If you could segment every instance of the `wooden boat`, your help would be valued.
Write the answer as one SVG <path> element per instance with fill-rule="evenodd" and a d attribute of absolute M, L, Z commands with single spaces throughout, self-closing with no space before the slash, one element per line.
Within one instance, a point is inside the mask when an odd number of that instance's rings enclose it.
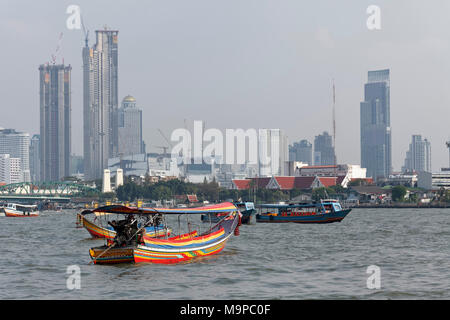
<path fill-rule="evenodd" d="M 146 234 L 133 243 L 127 243 L 123 246 L 113 245 L 93 248 L 89 251 L 93 262 L 97 264 L 108 264 L 124 262 L 140 262 L 170 264 L 177 263 L 190 260 L 196 257 L 212 255 L 222 251 L 232 234 L 238 235 L 241 215 L 235 206 L 231 203 L 223 203 L 221 204 L 195 208 L 179 208 L 175 209 L 165 208 L 134 208 L 119 206 L 111 206 L 95 209 L 94 211 L 101 212 L 102 210 L 114 213 L 119 213 L 131 215 L 150 215 L 154 217 L 166 215 L 183 215 L 211 213 L 221 213 L 226 214 L 222 220 L 207 231 L 199 235 L 197 229 L 190 232 L 165 239 L 153 238 Z M 133 254 L 131 259 L 131 249 Z"/>
<path fill-rule="evenodd" d="M 343 209 L 338 200 L 329 199 L 316 203 L 283 204 L 269 204 L 259 205 L 261 212 L 256 215 L 256 221 L 259 223 L 283 223 L 287 222 L 302 223 L 325 223 L 340 222 L 350 213 L 351 209 Z"/>
<path fill-rule="evenodd" d="M 39 216 L 39 213 L 37 205 L 26 205 L 10 203 L 5 207 L 3 207 L 3 211 L 5 216 L 8 217 L 35 217 Z"/>
<path fill-rule="evenodd" d="M 89 210 L 85 210 L 81 213 L 77 214 L 77 224 L 85 228 L 93 238 L 105 238 L 109 240 L 113 240 L 116 235 L 116 231 L 111 227 L 104 227 L 91 221 L 84 216 L 93 212 Z M 161 225 L 156 227 L 152 226 L 146 227 L 145 230 L 149 237 L 160 237 L 169 236 L 171 233 L 171 229 L 166 228 Z"/>
<path fill-rule="evenodd" d="M 241 221 L 242 224 L 251 224 L 252 222 L 252 217 L 255 215 L 256 211 L 255 206 L 253 202 L 235 202 L 234 204 L 238 209 L 241 214 L 242 214 Z M 217 223 L 222 219 L 221 214 L 208 213 L 201 216 L 201 220 L 204 222 L 215 223 Z"/>

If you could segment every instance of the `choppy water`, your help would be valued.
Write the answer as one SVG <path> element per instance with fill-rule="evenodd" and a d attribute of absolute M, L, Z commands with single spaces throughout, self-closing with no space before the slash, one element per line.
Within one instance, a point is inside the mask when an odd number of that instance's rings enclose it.
<path fill-rule="evenodd" d="M 223 252 L 215 256 L 185 264 L 171 265 L 154 265 L 150 264 L 102 266 L 89 264 L 89 248 L 103 244 L 103 240 L 92 240 L 86 230 L 75 228 L 75 211 L 60 213 L 43 212 L 39 218 L 0 218 L 0 299 L 281 299 L 450 299 L 450 209 L 354 209 L 342 222 L 322 225 L 284 224 L 258 224 L 241 226 L 239 237 L 232 237 Z M 81 269 L 81 289 L 68 290 L 66 283 L 68 277 L 67 266 L 78 265 Z M 370 265 L 377 265 L 381 271 L 381 289 L 367 289 L 367 280 L 370 275 L 365 272 Z"/>

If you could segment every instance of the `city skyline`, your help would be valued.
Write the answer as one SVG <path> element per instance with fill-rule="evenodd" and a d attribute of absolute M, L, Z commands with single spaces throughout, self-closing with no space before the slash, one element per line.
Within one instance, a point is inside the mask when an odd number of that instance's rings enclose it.
<path fill-rule="evenodd" d="M 269 14 L 270 4 L 255 6 L 243 5 L 243 15 L 232 13 L 231 5 L 221 4 L 225 16 L 215 16 L 215 5 L 201 1 L 191 6 L 179 3 L 172 7 L 160 4 L 148 5 L 133 3 L 125 5 L 113 4 L 110 13 L 100 11 L 101 1 L 94 4 L 80 1 L 84 21 L 91 32 L 90 43 L 92 46 L 94 30 L 100 29 L 105 22 L 121 32 L 120 79 L 119 98 L 129 93 L 139 100 L 144 112 L 144 140 L 160 146 L 166 143 L 151 124 L 153 118 L 158 118 L 162 130 L 168 135 L 173 129 L 183 127 L 184 121 L 205 120 L 208 127 L 225 128 L 273 127 L 283 129 L 289 137 L 289 142 L 304 139 L 312 141 L 314 136 L 324 131 L 331 131 L 331 77 L 336 78 L 336 109 L 337 127 L 336 150 L 339 163 L 360 163 L 358 150 L 354 146 L 359 144 L 359 102 L 363 100 L 361 86 L 368 70 L 389 68 L 391 72 L 391 117 L 393 130 L 393 170 L 398 171 L 402 167 L 411 134 L 419 131 L 433 143 L 433 171 L 448 165 L 448 151 L 444 144 L 448 139 L 448 133 L 442 131 L 448 118 L 448 104 L 450 98 L 445 90 L 450 81 L 443 71 L 450 66 L 440 59 L 443 66 L 435 64 L 436 57 L 448 56 L 449 47 L 443 40 L 446 36 L 444 19 L 439 23 L 429 27 L 430 11 L 437 16 L 446 10 L 434 11 L 415 2 L 407 7 L 380 1 L 383 17 L 382 30 L 376 32 L 365 29 L 367 4 L 354 2 L 351 6 L 341 6 L 328 2 L 329 6 L 349 19 L 345 23 L 319 5 L 311 4 L 310 10 L 318 15 L 317 22 L 311 23 L 299 6 L 289 1 L 278 8 L 286 20 L 283 24 L 276 14 Z M 31 119 L 38 114 L 36 91 L 38 84 L 36 77 L 30 74 L 29 63 L 49 57 L 57 41 L 58 31 L 64 31 L 61 54 L 73 67 L 73 128 L 82 128 L 82 79 L 80 51 L 84 43 L 82 30 L 68 31 L 65 26 L 67 4 L 54 5 L 49 12 L 42 12 L 40 7 L 30 2 L 26 5 L 13 3 L 5 9 L 6 15 L 0 32 L 5 36 L 6 45 L 17 43 L 17 37 L 30 46 L 39 44 L 29 57 L 22 49 L 17 57 L 4 53 L 8 65 L 16 66 L 19 58 L 30 58 L 21 67 L 26 77 L 20 80 L 30 93 L 19 95 L 14 87 L 19 85 L 14 75 L 8 78 L 11 88 L 2 92 L 6 104 L 14 106 L 15 111 L 30 113 L 30 120 L 17 118 L 6 109 L 2 127 L 11 127 L 34 134 L 39 132 L 37 123 Z M 201 4 L 217 20 L 208 31 L 193 22 L 197 18 L 205 24 L 206 16 L 198 13 Z M 416 23 L 424 27 L 418 34 L 404 25 L 395 23 L 396 18 L 406 23 L 410 17 L 417 15 Z M 82 155 L 82 130 L 73 130 L 73 152 Z M 243 25 L 244 13 L 251 11 L 256 17 L 253 27 Z M 135 21 L 122 18 L 120 7 L 137 14 Z M 206 40 L 206 53 L 197 50 L 197 40 Z M 6 33 L 7 28 L 18 24 L 17 35 L 12 37 Z M 180 6 L 188 11 L 184 16 L 168 9 Z M 234 28 L 226 23 L 225 17 L 233 17 L 239 26 Z M 217 117 L 217 110 L 227 107 L 230 114 Z M 426 70 L 437 77 L 425 77 L 428 84 L 420 77 Z M 38 24 L 33 14 L 48 18 Z M 296 33 L 283 34 L 289 24 Z M 263 37 L 264 31 L 271 31 L 271 38 Z M 228 26 L 242 35 L 224 30 Z M 265 53 L 255 51 L 256 47 L 267 49 Z M 140 21 L 140 17 L 149 14 L 150 18 Z M 215 33 L 219 33 L 221 42 L 216 41 Z M 253 41 L 246 42 L 252 34 L 256 37 Z M 158 14 L 166 13 L 167 22 Z M 277 53 L 281 59 L 271 59 Z M 153 40 L 140 42 L 136 39 Z M 413 52 L 406 50 L 414 46 Z M 154 25 L 159 28 L 145 28 Z M 5 65 L 3 70 L 11 70 Z M 172 37 L 175 41 L 167 42 Z"/>

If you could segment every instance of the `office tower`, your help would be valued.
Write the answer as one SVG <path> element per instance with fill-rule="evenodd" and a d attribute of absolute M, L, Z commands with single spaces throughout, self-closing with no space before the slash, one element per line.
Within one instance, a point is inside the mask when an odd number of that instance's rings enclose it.
<path fill-rule="evenodd" d="M 11 158 L 20 158 L 21 182 L 30 182 L 31 180 L 29 162 L 30 136 L 28 133 L 18 132 L 13 129 L 4 129 L 0 128 L 0 154 L 9 154 Z"/>
<path fill-rule="evenodd" d="M 365 93 L 364 101 L 360 103 L 360 121 L 361 143 L 361 166 L 367 169 L 367 175 L 375 180 L 379 178 L 387 178 L 392 170 L 391 130 L 390 117 L 390 77 L 389 70 L 368 71 L 368 81 L 365 85 Z"/>
<path fill-rule="evenodd" d="M 90 49 L 87 44 L 82 50 L 83 62 L 83 119 L 84 123 L 83 127 L 84 131 L 84 171 L 86 180 L 101 179 L 104 169 L 108 167 L 108 159 L 117 156 L 118 152 L 118 129 L 117 125 L 118 93 L 118 31 L 108 30 L 96 30 L 96 44 Z"/>
<path fill-rule="evenodd" d="M 406 156 L 404 166 L 402 169 L 403 172 L 407 171 L 426 172 L 431 172 L 431 146 L 430 142 L 426 139 L 422 140 L 422 135 L 413 135 L 411 144 L 409 145 L 409 149 L 406 153 Z"/>
<path fill-rule="evenodd" d="M 312 159 L 312 144 L 306 140 L 302 140 L 299 142 L 295 142 L 293 145 L 289 146 L 289 160 L 292 161 L 300 161 L 308 164 L 311 165 L 313 164 Z"/>
<path fill-rule="evenodd" d="M 118 154 L 121 156 L 135 155 L 145 153 L 144 148 L 144 144 L 142 140 L 142 111 L 136 107 L 136 99 L 129 95 L 123 99 L 121 108 L 119 108 L 118 113 Z"/>
<path fill-rule="evenodd" d="M 30 159 L 30 168 L 31 182 L 39 182 L 40 180 L 40 168 L 41 162 L 40 151 L 41 153 L 40 146 L 40 135 L 38 134 L 34 134 L 31 139 L 29 155 Z"/>
<path fill-rule="evenodd" d="M 40 177 L 42 181 L 58 181 L 65 177 L 70 175 L 71 134 L 71 66 L 57 65 L 42 65 L 39 67 L 40 75 L 40 147 L 41 145 Z"/>
<path fill-rule="evenodd" d="M 259 129 L 259 156 L 258 160 L 259 166 L 259 176 L 263 177 L 276 176 L 285 176 L 285 165 L 289 158 L 288 139 L 286 135 L 279 129 Z"/>
<path fill-rule="evenodd" d="M 71 167 L 70 174 L 71 176 L 76 175 L 82 174 L 84 171 L 84 167 L 83 169 L 84 163 L 84 161 L 82 156 L 77 156 L 79 155 L 72 154 L 71 157 Z"/>
<path fill-rule="evenodd" d="M 314 165 L 336 165 L 335 151 L 333 146 L 332 137 L 326 130 L 323 134 L 316 136 L 314 142 L 314 158 L 315 160 Z"/>
<path fill-rule="evenodd" d="M 22 182 L 23 180 L 21 167 L 19 158 L 11 158 L 9 154 L 0 154 L 0 183 L 9 184 Z"/>

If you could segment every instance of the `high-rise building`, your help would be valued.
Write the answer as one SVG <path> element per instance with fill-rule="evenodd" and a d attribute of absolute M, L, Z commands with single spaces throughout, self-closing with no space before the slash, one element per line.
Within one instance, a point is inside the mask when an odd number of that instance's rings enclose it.
<path fill-rule="evenodd" d="M 365 94 L 364 101 L 360 103 L 360 121 L 361 143 L 361 166 L 367 169 L 367 175 L 375 180 L 379 178 L 387 178 L 392 171 L 391 129 L 390 118 L 390 72 L 388 68 L 387 70 L 368 71 L 368 83 L 365 84 Z"/>
<path fill-rule="evenodd" d="M 29 156 L 30 158 L 30 169 L 31 181 L 34 182 L 40 182 L 40 168 L 41 162 L 40 151 L 41 153 L 40 146 L 40 135 L 38 134 L 34 134 L 31 139 Z"/>
<path fill-rule="evenodd" d="M 110 30 L 96 30 L 96 44 L 90 49 L 87 43 L 82 52 L 83 60 L 83 119 L 84 123 L 83 127 L 84 131 L 84 169 L 85 179 L 89 180 L 102 178 L 103 170 L 108 167 L 108 159 L 118 156 L 118 128 L 117 124 L 118 96 L 118 31 Z"/>
<path fill-rule="evenodd" d="M 121 108 L 118 111 L 118 154 L 121 156 L 125 156 L 141 154 L 145 153 L 144 144 L 142 138 L 142 111 L 136 107 L 136 99 L 129 95 L 123 99 Z"/>
<path fill-rule="evenodd" d="M 299 142 L 295 142 L 293 145 L 289 146 L 289 161 L 299 161 L 311 165 L 313 164 L 312 159 L 312 144 L 306 140 L 302 140 Z"/>
<path fill-rule="evenodd" d="M 57 65 L 42 65 L 39 67 L 40 75 L 40 141 L 41 151 L 40 179 L 43 181 L 58 181 L 65 177 L 70 175 L 71 135 L 71 66 Z"/>
<path fill-rule="evenodd" d="M 20 158 L 21 182 L 29 182 L 31 181 L 29 161 L 30 136 L 28 133 L 18 132 L 13 129 L 4 129 L 0 128 L 0 154 L 9 154 L 11 158 Z"/>
<path fill-rule="evenodd" d="M 402 169 L 403 172 L 407 171 L 426 172 L 432 172 L 431 165 L 431 143 L 426 139 L 422 140 L 422 135 L 413 135 L 412 138 L 411 144 L 409 145 L 409 149 L 406 153 L 405 161 L 404 165 Z"/>
<path fill-rule="evenodd" d="M 21 168 L 21 163 L 20 158 L 11 158 L 9 154 L 0 154 L 0 183 L 9 184 L 23 182 L 23 176 Z"/>
<path fill-rule="evenodd" d="M 335 165 L 336 163 L 335 151 L 333 146 L 332 137 L 326 131 L 321 134 L 315 137 L 314 142 L 314 165 Z"/>

